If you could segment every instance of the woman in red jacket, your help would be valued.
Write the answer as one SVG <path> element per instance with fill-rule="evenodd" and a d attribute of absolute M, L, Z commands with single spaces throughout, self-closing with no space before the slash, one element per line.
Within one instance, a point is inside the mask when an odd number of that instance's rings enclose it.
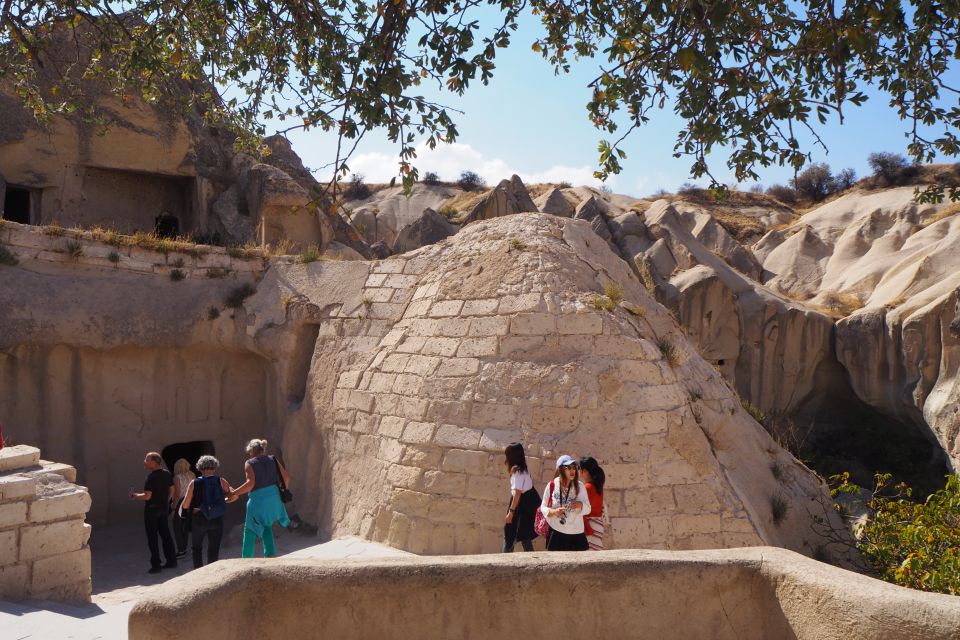
<path fill-rule="evenodd" d="M 584 529 L 588 542 L 590 550 L 602 550 L 604 530 L 603 519 L 604 512 L 603 493 L 605 478 L 605 474 L 602 468 L 593 457 L 588 456 L 581 459 L 579 464 L 580 470 L 580 479 L 584 484 L 590 505 L 589 514 L 584 517 Z"/>

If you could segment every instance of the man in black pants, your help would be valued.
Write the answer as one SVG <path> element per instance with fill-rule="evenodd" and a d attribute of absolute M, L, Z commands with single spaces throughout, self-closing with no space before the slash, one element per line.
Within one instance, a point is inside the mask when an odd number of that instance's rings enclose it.
<path fill-rule="evenodd" d="M 177 564 L 173 540 L 168 526 L 167 519 L 174 492 L 172 474 L 163 468 L 163 461 L 159 453 L 149 451 L 144 458 L 144 466 L 148 471 L 144 486 L 144 491 L 139 493 L 131 491 L 128 495 L 133 499 L 145 502 L 144 521 L 150 555 L 151 568 L 147 573 L 160 573 L 161 565 L 157 537 L 159 535 L 166 561 L 162 568 L 176 568 Z"/>

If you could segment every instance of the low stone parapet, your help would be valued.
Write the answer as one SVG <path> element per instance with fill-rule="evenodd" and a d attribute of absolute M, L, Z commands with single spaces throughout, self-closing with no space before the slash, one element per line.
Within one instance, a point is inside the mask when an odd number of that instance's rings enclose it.
<path fill-rule="evenodd" d="M 34 447 L 19 445 L 0 449 L 0 599 L 17 600 L 26 598 L 80 602 L 89 602 L 91 594 L 91 559 L 89 545 L 90 525 L 85 523 L 85 516 L 90 507 L 91 499 L 86 488 L 75 485 L 76 473 L 73 467 L 40 459 L 40 450 Z"/>
<path fill-rule="evenodd" d="M 224 560 L 169 581 L 138 601 L 129 616 L 130 640 L 166 640 L 189 628 L 191 635 L 208 640 L 323 637 L 395 639 L 422 638 L 500 639 L 521 636 L 743 640 L 956 640 L 960 622 L 960 598 L 910 590 L 827 565 L 781 548 L 758 547 L 737 549 L 677 552 L 636 550 L 574 553 L 541 552 L 476 556 L 418 557 L 360 560 Z"/>

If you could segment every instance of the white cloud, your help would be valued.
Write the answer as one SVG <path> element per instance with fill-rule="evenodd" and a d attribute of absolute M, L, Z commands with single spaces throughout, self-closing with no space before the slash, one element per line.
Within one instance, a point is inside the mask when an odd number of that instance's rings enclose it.
<path fill-rule="evenodd" d="M 421 176 L 428 171 L 436 172 L 442 180 L 454 180 L 464 171 L 473 171 L 482 177 L 488 184 L 493 185 L 515 173 L 527 183 L 556 182 L 566 181 L 574 185 L 590 185 L 597 186 L 601 183 L 593 177 L 593 168 L 589 166 L 577 167 L 557 164 L 543 170 L 531 171 L 512 166 L 503 159 L 486 157 L 467 143 L 439 144 L 432 151 L 423 144 L 417 146 L 417 158 L 413 161 Z M 398 175 L 399 165 L 397 156 L 376 152 L 355 155 L 348 163 L 351 173 L 364 175 L 367 182 L 378 183 L 387 182 L 393 177 Z M 608 182 L 612 187 L 616 184 L 612 180 Z"/>

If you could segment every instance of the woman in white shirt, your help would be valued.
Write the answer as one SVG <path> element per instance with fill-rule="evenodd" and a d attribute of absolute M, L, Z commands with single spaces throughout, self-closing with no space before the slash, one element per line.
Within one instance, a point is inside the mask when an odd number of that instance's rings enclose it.
<path fill-rule="evenodd" d="M 533 481 L 528 471 L 523 447 L 521 443 L 515 442 L 505 447 L 505 465 L 510 475 L 510 504 L 505 518 L 503 552 L 513 552 L 516 542 L 520 542 L 524 551 L 534 551 L 532 542 L 537 536 L 534 527 L 535 513 L 541 501 L 540 497 L 533 485 Z"/>
<path fill-rule="evenodd" d="M 590 505 L 585 487 L 579 483 L 577 462 L 570 455 L 561 455 L 556 462 L 556 476 L 545 488 L 540 508 L 550 527 L 550 531 L 547 538 L 547 551 L 587 551 L 589 546 L 584 527 L 584 517 L 590 514 Z"/>

